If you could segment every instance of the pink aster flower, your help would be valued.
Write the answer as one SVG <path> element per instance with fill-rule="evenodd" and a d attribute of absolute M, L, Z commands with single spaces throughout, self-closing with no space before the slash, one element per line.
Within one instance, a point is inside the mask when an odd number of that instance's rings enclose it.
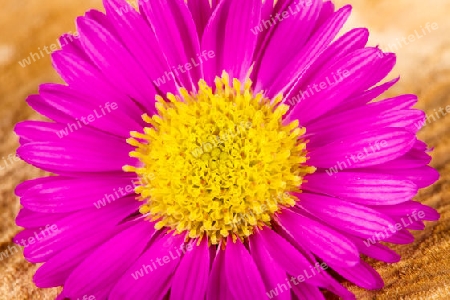
<path fill-rule="evenodd" d="M 435 182 L 439 174 L 430 167 L 426 144 L 416 138 L 418 124 L 424 121 L 424 112 L 412 108 L 418 99 L 413 95 L 404 95 L 380 101 L 373 100 L 396 83 L 397 79 L 380 84 L 395 65 L 395 55 L 367 46 L 368 30 L 356 28 L 336 38 L 351 10 L 349 5 L 337 10 L 330 1 L 260 0 L 169 0 L 139 0 L 139 13 L 123 0 L 104 0 L 106 12 L 90 11 L 77 19 L 79 37 L 66 35 L 61 38 L 63 48 L 52 55 L 54 66 L 66 84 L 43 84 L 38 94 L 28 97 L 29 105 L 52 122 L 26 121 L 17 125 L 16 131 L 20 138 L 18 153 L 24 161 L 56 175 L 23 182 L 15 189 L 23 206 L 16 223 L 25 228 L 14 240 L 25 246 L 24 255 L 31 263 L 43 263 L 34 276 L 35 285 L 42 288 L 63 286 L 59 299 L 265 299 L 323 299 L 322 290 L 327 290 L 344 299 L 355 298 L 333 276 L 338 275 L 365 289 L 380 289 L 384 284 L 379 274 L 360 258 L 362 254 L 391 264 L 401 258 L 381 242 L 404 244 L 414 241 L 409 231 L 423 229 L 423 220 L 437 220 L 440 216 L 432 209 L 412 200 L 418 190 Z"/>

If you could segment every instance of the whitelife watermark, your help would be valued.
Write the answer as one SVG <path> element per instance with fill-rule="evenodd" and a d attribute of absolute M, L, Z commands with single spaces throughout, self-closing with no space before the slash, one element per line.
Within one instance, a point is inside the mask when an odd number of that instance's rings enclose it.
<path fill-rule="evenodd" d="M 351 154 L 350 157 L 346 155 L 346 161 L 339 161 L 333 166 L 328 169 L 324 171 L 330 176 L 346 169 L 351 168 L 353 164 L 361 162 L 365 160 L 374 154 L 382 150 L 383 149 L 388 147 L 388 143 L 385 139 L 380 141 L 376 141 L 374 144 L 370 143 L 368 147 L 364 147 L 363 150 L 355 154 Z"/>
<path fill-rule="evenodd" d="M 81 298 L 77 298 L 76 300 L 96 300 L 96 297 L 93 295 L 85 295 Z"/>
<path fill-rule="evenodd" d="M 87 125 L 88 125 L 103 117 L 112 112 L 118 109 L 118 104 L 115 102 L 108 102 L 103 105 L 101 105 L 96 109 L 94 109 L 92 113 L 86 116 L 82 116 L 80 119 L 76 119 L 74 123 L 67 123 L 66 127 L 56 132 L 56 133 L 59 138 L 63 138 Z"/>
<path fill-rule="evenodd" d="M 389 44 L 385 47 L 381 46 L 380 48 L 384 51 L 379 55 L 382 56 L 386 53 L 396 52 L 405 46 L 407 46 L 412 43 L 416 41 L 421 39 L 434 31 L 439 30 L 439 24 L 435 22 L 431 23 L 432 22 L 427 22 L 424 26 L 420 26 L 420 29 L 417 29 L 412 33 L 407 36 L 400 37 L 395 39 L 395 42 Z"/>
<path fill-rule="evenodd" d="M 369 247 L 383 240 L 401 230 L 407 228 L 414 223 L 425 218 L 425 211 L 418 211 L 414 210 L 411 215 L 407 214 L 407 216 L 400 219 L 400 223 L 396 223 L 394 226 L 390 225 L 382 232 L 375 233 L 372 237 L 370 237 L 363 241 L 366 246 Z M 388 233 L 388 229 L 389 230 L 391 234 Z"/>
<path fill-rule="evenodd" d="M 291 17 L 296 15 L 302 11 L 306 7 L 310 7 L 314 1 L 311 0 L 300 0 L 302 1 L 297 1 L 292 4 L 285 10 L 274 15 L 270 15 L 270 19 L 263 20 L 255 27 L 251 29 L 252 33 L 256 35 L 282 22 Z"/>
<path fill-rule="evenodd" d="M 438 110 L 434 109 L 432 114 L 428 115 L 427 115 L 425 120 L 416 122 L 415 125 L 416 129 L 418 130 L 427 125 L 437 121 L 441 119 L 441 117 L 445 117 L 446 115 L 450 113 L 450 105 L 449 105 L 445 107 L 446 108 L 440 107 Z"/>
<path fill-rule="evenodd" d="M 208 61 L 216 56 L 215 52 L 211 50 L 207 51 L 208 50 L 203 50 L 203 52 L 196 55 L 196 57 L 192 57 L 189 61 L 183 64 L 179 64 L 178 66 L 172 66 L 171 70 L 167 71 L 160 77 L 153 81 L 156 86 L 158 87 L 169 82 L 182 74 L 184 74 L 193 69 L 202 65 Z"/>
<path fill-rule="evenodd" d="M 56 40 L 56 43 L 54 43 L 49 46 L 44 46 L 42 50 L 39 46 L 37 52 L 30 52 L 29 56 L 22 60 L 18 62 L 21 67 L 24 68 L 32 64 L 32 62 L 35 62 L 43 58 L 47 55 L 49 55 L 67 45 L 71 43 L 75 40 L 79 38 L 79 33 L 77 32 L 71 33 L 73 32 L 68 32 L 68 34 L 64 36 L 60 39 Z"/>
<path fill-rule="evenodd" d="M 150 264 L 143 264 L 141 268 L 130 275 L 134 278 L 133 279 L 137 280 L 147 275 L 151 272 L 153 272 L 159 268 L 163 267 L 173 261 L 178 259 L 188 252 L 193 251 L 193 246 L 191 242 L 187 244 L 182 244 L 179 248 L 175 248 L 169 251 L 168 255 L 161 257 L 157 257 L 155 260 L 151 258 Z"/>
<path fill-rule="evenodd" d="M 0 171 L 6 170 L 7 169 L 11 167 L 17 162 L 21 161 L 20 157 L 16 154 L 10 154 L 5 158 L 6 157 L 2 157 L 2 161 L 0 163 Z"/>
<path fill-rule="evenodd" d="M 115 188 L 109 193 L 105 193 L 103 197 L 95 202 L 94 201 L 94 206 L 99 209 L 108 205 L 112 203 L 121 198 L 131 194 L 135 191 L 135 188 L 143 184 L 148 183 L 155 178 L 155 173 L 151 173 L 142 178 L 139 181 L 131 180 L 130 183 L 122 187 Z"/>
<path fill-rule="evenodd" d="M 314 266 L 310 265 L 310 270 L 303 270 L 303 274 L 300 274 L 295 277 L 293 276 L 289 279 L 287 277 L 285 283 L 280 283 L 273 289 L 266 293 L 269 299 L 271 299 L 278 296 L 284 292 L 288 292 L 292 289 L 292 285 L 297 285 L 304 282 L 304 281 L 313 277 L 328 269 L 330 267 L 324 262 L 320 263 L 316 262 Z"/>
<path fill-rule="evenodd" d="M 335 72 L 333 72 L 322 81 L 318 83 L 314 83 L 307 86 L 305 90 L 301 90 L 293 97 L 291 97 L 285 101 L 292 107 L 304 100 L 311 97 L 320 92 L 328 88 L 330 88 L 342 82 L 342 81 L 350 76 L 350 72 L 347 70 L 338 70 Z"/>
<path fill-rule="evenodd" d="M 39 242 L 44 239 L 50 238 L 51 237 L 59 232 L 59 230 L 56 224 L 52 225 L 48 224 L 44 227 L 40 227 L 38 232 L 34 232 L 34 236 L 31 236 L 26 239 L 23 238 L 17 242 L 20 246 L 27 247 L 28 245 L 32 245 Z M 6 251 L 0 252 L 0 261 L 4 260 L 2 259 L 7 259 L 9 256 L 14 254 L 19 253 L 20 248 L 16 245 L 9 245 Z"/>

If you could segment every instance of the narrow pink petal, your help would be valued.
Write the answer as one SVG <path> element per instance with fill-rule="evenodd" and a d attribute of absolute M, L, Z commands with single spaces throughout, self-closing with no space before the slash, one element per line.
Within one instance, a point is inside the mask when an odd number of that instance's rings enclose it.
<path fill-rule="evenodd" d="M 75 242 L 71 245 L 54 256 L 44 263 L 36 272 L 33 279 L 37 287 L 44 288 L 63 286 L 67 279 L 76 268 L 102 244 L 115 235 L 128 228 L 132 224 L 125 224 L 114 227 L 104 229 L 97 234 Z"/>
<path fill-rule="evenodd" d="M 159 77 L 164 78 L 165 72 L 171 69 L 169 65 L 164 57 L 159 44 L 154 33 L 151 28 L 140 14 L 125 0 L 103 0 L 107 15 L 112 20 L 112 24 L 128 49 L 142 66 L 148 66 L 143 69 L 153 81 L 158 88 L 164 93 L 170 92 L 175 93 L 178 91 L 174 80 L 168 80 L 163 84 L 157 84 Z"/>
<path fill-rule="evenodd" d="M 261 239 L 256 238 L 253 234 L 249 239 L 249 246 L 251 254 L 260 272 L 263 281 L 265 286 L 265 290 L 268 297 L 270 298 L 277 295 L 276 299 L 283 300 L 291 300 L 290 292 L 280 291 L 281 287 L 286 286 L 286 280 L 289 279 L 286 273 L 275 261 L 269 253 L 265 247 Z"/>
<path fill-rule="evenodd" d="M 213 10 L 210 4 L 210 0 L 189 0 L 188 2 L 188 6 L 190 10 L 195 23 L 196 24 L 197 32 L 199 38 L 201 41 L 202 36 L 212 14 Z"/>
<path fill-rule="evenodd" d="M 29 230 L 31 235 L 37 234 L 40 238 L 33 244 L 28 244 L 24 251 L 24 255 L 28 261 L 35 263 L 47 261 L 51 257 L 58 253 L 72 244 L 76 240 L 82 239 L 97 234 L 92 228 L 99 230 L 105 228 L 109 228 L 118 224 L 133 213 L 137 212 L 140 205 L 140 203 L 133 197 L 119 199 L 113 203 L 99 210 L 95 208 L 83 210 L 69 215 L 65 218 L 59 220 L 52 225 L 56 226 L 57 231 L 51 231 L 49 234 L 43 233 L 39 230 Z"/>
<path fill-rule="evenodd" d="M 44 84 L 39 87 L 40 96 L 33 95 L 27 98 L 27 102 L 30 106 L 41 114 L 57 122 L 64 124 L 64 132 L 59 132 L 64 136 L 84 128 L 94 128 L 104 132 L 125 138 L 129 137 L 129 131 L 134 130 L 139 130 L 142 126 L 138 117 L 141 113 L 137 111 L 132 112 L 125 107 L 119 105 L 125 101 L 117 102 L 111 101 L 103 98 L 98 102 L 91 100 L 84 94 L 70 87 L 56 84 Z M 121 120 L 119 127 L 118 120 Z"/>
<path fill-rule="evenodd" d="M 320 168 L 329 168 L 336 167 L 340 164 L 346 166 L 350 169 L 371 166 L 387 162 L 399 157 L 408 152 L 414 144 L 416 139 L 414 134 L 400 129 L 396 129 L 386 128 L 362 133 L 358 135 L 342 138 L 335 141 L 320 148 L 315 149 L 309 153 L 310 157 L 309 164 Z M 366 159 L 356 161 L 351 159 L 351 155 L 358 157 L 363 155 Z M 373 146 L 380 143 L 385 140 L 386 147 L 380 147 Z"/>
<path fill-rule="evenodd" d="M 278 222 L 289 234 L 306 248 L 322 259 L 325 263 L 332 262 L 336 265 L 343 266 L 353 266 L 359 262 L 359 254 L 357 249 L 353 243 L 349 239 L 330 228 L 292 211 L 288 209 L 284 209 L 277 217 Z"/>
<path fill-rule="evenodd" d="M 409 201 L 393 206 L 388 205 L 386 206 L 378 206 L 372 207 L 376 210 L 386 214 L 396 216 L 408 218 L 411 217 L 413 221 L 423 220 L 432 221 L 436 221 L 439 219 L 440 215 L 435 209 L 415 201 Z"/>
<path fill-rule="evenodd" d="M 381 277 L 372 267 L 365 262 L 361 260 L 359 264 L 353 267 L 347 268 L 338 267 L 332 266 L 334 270 L 344 277 L 358 286 L 370 290 L 374 290 L 381 289 L 384 285 L 383 279 Z"/>
<path fill-rule="evenodd" d="M 64 213 L 51 214 L 45 213 L 40 213 L 24 208 L 22 208 L 19 212 L 15 220 L 17 225 L 26 228 L 41 227 L 49 224 L 53 224 L 67 215 Z"/>
<path fill-rule="evenodd" d="M 348 54 L 364 47 L 367 43 L 369 34 L 367 29 L 363 28 L 357 28 L 348 32 L 341 37 L 329 46 L 317 59 L 303 75 L 294 85 L 292 89 L 285 96 L 285 103 L 295 107 L 296 102 L 305 101 L 306 97 L 310 97 L 312 95 L 308 95 L 308 80 L 309 80 L 324 68 L 328 69 L 331 64 L 335 63 L 340 59 Z"/>
<path fill-rule="evenodd" d="M 391 219 L 375 210 L 362 205 L 355 204 L 350 202 L 334 198 L 308 193 L 298 194 L 299 199 L 298 206 L 330 226 L 363 238 L 371 237 L 378 233 L 384 233 L 388 236 L 394 234 L 388 229 L 395 225 Z"/>
<path fill-rule="evenodd" d="M 124 230 L 102 245 L 97 249 L 74 270 L 66 281 L 64 286 L 66 295 L 70 298 L 74 298 L 83 297 L 83 295 L 96 295 L 99 289 L 112 288 L 114 284 L 127 269 L 139 258 L 153 235 L 155 231 L 154 224 L 142 219 L 136 225 Z"/>
<path fill-rule="evenodd" d="M 325 298 L 323 294 L 317 287 L 307 284 L 308 283 L 299 282 L 298 285 L 293 284 L 293 290 L 296 296 L 300 299 L 308 299 L 321 300 L 325 300 Z"/>
<path fill-rule="evenodd" d="M 17 152 L 20 157 L 30 164 L 47 171 L 59 174 L 67 174 L 70 172 L 101 172 L 114 171 L 122 173 L 122 167 L 125 165 L 134 164 L 135 160 L 129 157 L 128 154 L 131 149 L 126 149 L 128 145 L 114 142 L 113 141 L 103 140 L 103 147 L 112 151 L 98 151 L 98 145 L 85 143 L 85 148 L 81 148 L 79 143 L 71 143 L 67 141 L 61 142 L 42 142 L 30 143 L 20 146 Z"/>
<path fill-rule="evenodd" d="M 333 112 L 339 112 L 346 111 L 350 109 L 362 106 L 377 98 L 378 97 L 388 90 L 397 83 L 401 79 L 398 77 L 394 79 L 385 83 L 381 84 L 366 91 L 352 96 L 344 100 L 343 103 L 334 109 Z M 413 95 L 403 95 L 406 96 L 410 96 L 415 97 L 417 102 L 417 96 Z M 405 108 L 409 108 L 413 105 L 405 107 Z M 398 96 L 401 97 L 403 96 Z M 410 102 L 405 102 L 408 103 Z"/>
<path fill-rule="evenodd" d="M 184 0 L 154 0 L 150 1 L 144 0 L 139 0 L 139 6 L 141 11 L 147 18 L 154 31 L 161 50 L 167 59 L 169 66 L 184 66 L 183 71 L 173 71 L 174 67 L 165 71 L 174 72 L 180 84 L 189 90 L 194 89 L 202 75 L 202 67 L 198 66 L 192 65 L 192 59 L 198 63 L 198 55 L 200 55 L 200 44 L 195 24 L 187 5 Z M 186 67 L 187 64 L 191 64 L 190 68 Z"/>
<path fill-rule="evenodd" d="M 400 180 L 392 176 L 388 175 L 366 173 L 348 172 L 339 172 L 335 174 L 317 172 L 307 177 L 307 182 L 302 185 L 302 189 L 317 193 L 320 193 L 347 200 L 364 205 L 391 205 L 400 203 L 411 200 L 417 194 L 418 188 L 414 183 L 408 180 Z"/>
<path fill-rule="evenodd" d="M 325 0 L 322 5 L 322 10 L 321 8 L 320 14 L 318 18 L 316 24 L 315 29 L 314 31 L 318 30 L 333 14 L 335 11 L 335 7 L 334 3 L 330 0 Z"/>
<path fill-rule="evenodd" d="M 28 180 L 24 181 L 16 186 L 15 190 L 15 194 L 19 197 L 22 197 L 26 192 L 27 194 L 28 189 L 35 185 L 41 184 L 52 181 L 54 179 L 50 176 L 46 176 L 48 177 L 42 177 Z"/>
<path fill-rule="evenodd" d="M 429 166 L 424 166 L 417 168 L 409 168 L 400 169 L 396 168 L 390 169 L 384 168 L 386 169 L 382 169 L 378 168 L 373 169 L 369 169 L 371 172 L 383 174 L 388 173 L 392 176 L 401 180 L 408 180 L 415 183 L 418 188 L 424 188 L 429 186 L 436 182 L 439 178 L 439 172 L 435 169 Z"/>
<path fill-rule="evenodd" d="M 405 245 L 414 242 L 414 236 L 405 228 L 404 228 L 399 231 L 396 231 L 395 234 L 388 236 L 385 238 L 381 238 L 381 242 L 382 241 L 395 244 L 401 244 Z M 392 229 L 395 230 L 397 229 Z"/>
<path fill-rule="evenodd" d="M 349 16 L 351 11 L 351 6 L 345 6 L 339 10 L 317 31 L 314 34 L 309 40 L 302 50 L 295 57 L 275 78 L 258 78 L 255 88 L 257 90 L 267 90 L 266 96 L 272 97 L 284 91 L 301 76 L 328 46 L 338 33 Z"/>
<path fill-rule="evenodd" d="M 327 115 L 319 120 L 312 121 L 308 126 L 308 129 L 315 131 L 324 130 L 328 127 L 338 125 L 344 120 L 349 120 L 349 115 L 353 115 L 361 113 L 369 114 L 369 109 L 373 114 L 378 115 L 385 113 L 394 111 L 397 112 L 400 110 L 406 110 L 408 109 L 417 102 L 417 96 L 413 95 L 402 95 L 393 98 L 385 99 L 381 101 L 373 102 L 369 104 L 363 103 L 359 106 L 346 109 L 347 110 L 337 111 L 331 115 Z M 369 115 L 367 115 L 367 117 L 372 117 Z"/>
<path fill-rule="evenodd" d="M 282 237 L 269 228 L 264 228 L 255 234 L 255 239 L 261 239 L 258 243 L 259 245 L 263 245 L 277 264 L 287 273 L 293 276 L 303 276 L 305 272 L 309 272 L 312 267 L 314 267 L 314 263 L 311 262 L 306 258 L 291 244 Z M 310 278 L 306 278 L 304 281 L 317 286 L 322 286 L 326 285 L 320 276 L 313 276 Z"/>
<path fill-rule="evenodd" d="M 147 76 L 140 65 L 136 61 L 135 59 L 123 45 L 123 43 L 111 32 L 101 24 L 94 20 L 87 17 L 79 17 L 77 20 L 77 27 L 80 33 L 80 39 L 84 49 L 88 55 L 101 71 L 111 77 L 115 77 L 115 84 L 121 86 L 125 92 L 127 92 L 132 99 L 136 101 L 149 112 L 154 111 L 154 101 L 156 93 L 151 81 Z"/>
<path fill-rule="evenodd" d="M 164 236 L 152 244 L 149 249 L 144 252 L 132 265 L 127 271 L 121 273 L 122 276 L 109 295 L 109 300 L 144 300 L 149 299 L 162 300 L 169 290 L 172 283 L 173 275 L 179 263 L 182 249 L 184 249 L 184 236 L 180 235 L 173 236 L 169 234 L 164 234 Z"/>
<path fill-rule="evenodd" d="M 307 258 L 309 262 L 312 262 L 309 270 L 304 270 L 303 273 L 298 275 L 297 280 L 309 279 L 314 269 L 319 271 L 328 269 L 328 267 L 318 263 L 315 256 L 305 247 L 296 240 L 290 235 L 283 230 L 279 230 L 278 234 L 279 234 L 284 238 L 291 244 Z M 318 272 L 314 271 L 315 275 L 312 277 L 316 277 L 320 279 L 320 281 L 317 286 L 324 288 L 332 292 L 337 295 L 343 299 L 355 300 L 355 296 L 334 279 L 333 277 L 326 272 Z M 306 283 L 312 284 L 310 281 Z M 293 208 L 297 211 L 299 209 Z"/>
<path fill-rule="evenodd" d="M 219 4 L 212 16 L 210 21 L 207 26 L 202 40 L 202 51 L 215 51 L 215 57 L 204 63 L 204 67 L 205 79 L 208 83 L 212 83 L 215 77 L 221 75 L 222 71 L 227 71 L 231 78 L 235 78 L 243 80 L 253 62 L 253 56 L 257 40 L 257 36 L 252 33 L 251 29 L 255 27 L 260 22 L 262 1 L 260 0 L 250 0 L 246 1 L 234 0 L 222 0 Z"/>
<path fill-rule="evenodd" d="M 361 253 L 369 257 L 385 262 L 390 263 L 394 263 L 399 262 L 401 258 L 399 254 L 387 247 L 381 244 L 373 238 L 365 240 L 355 237 L 351 237 L 352 240 L 358 248 Z"/>
<path fill-rule="evenodd" d="M 311 82 L 309 87 L 309 91 L 312 95 L 299 103 L 295 106 L 287 118 L 292 120 L 297 118 L 302 125 L 307 125 L 313 120 L 321 116 L 330 111 L 341 103 L 348 97 L 355 93 L 363 91 L 366 89 L 365 83 L 376 69 L 376 64 L 380 59 L 379 54 L 382 52 L 376 48 L 363 48 L 349 54 L 328 68 L 321 71 Z"/>
<path fill-rule="evenodd" d="M 143 113 L 142 109 L 129 97 L 127 91 L 122 89 L 122 85 L 117 85 L 113 78 L 101 72 L 87 56 L 81 48 L 82 53 L 61 50 L 52 53 L 52 59 L 53 65 L 64 81 L 82 98 L 88 99 L 88 107 L 93 105 L 97 107 L 104 105 L 106 102 L 117 103 L 120 108 L 121 119 L 126 120 L 130 118 L 136 118 Z"/>
<path fill-rule="evenodd" d="M 64 129 L 65 125 L 57 123 L 53 123 L 41 121 L 34 121 L 28 120 L 16 124 L 14 131 L 20 138 L 20 145 L 25 144 L 34 141 L 56 141 L 60 139 L 57 134 L 59 131 Z"/>
<path fill-rule="evenodd" d="M 172 300 L 180 300 L 203 299 L 205 298 L 208 281 L 210 262 L 208 242 L 205 237 L 200 243 L 200 245 L 196 246 L 197 240 L 192 241 L 191 246 L 193 249 L 187 252 L 182 259 L 180 264 L 175 273 L 172 283 L 170 298 Z M 191 276 L 193 272 L 196 276 Z"/>
<path fill-rule="evenodd" d="M 229 237 L 227 243 L 225 251 L 225 274 L 232 295 L 237 299 L 265 299 L 265 288 L 258 269 L 251 255 L 239 239 L 237 239 L 234 243 L 231 237 Z"/>
<path fill-rule="evenodd" d="M 431 162 L 431 157 L 426 151 L 426 149 L 419 149 L 413 146 L 413 148 L 405 154 L 391 161 L 382 164 L 376 165 L 370 167 L 371 170 L 377 170 L 383 172 L 389 173 L 393 170 L 396 171 L 399 169 L 404 169 L 409 170 L 417 168 L 421 168 L 427 165 Z M 421 141 L 416 140 L 416 144 Z"/>
<path fill-rule="evenodd" d="M 225 256 L 225 252 L 219 245 L 216 255 L 214 259 L 212 268 L 208 283 L 206 300 L 230 300 L 235 299 L 231 293 L 230 286 L 229 282 L 227 282 L 227 277 L 225 271 L 226 265 Z"/>
<path fill-rule="evenodd" d="M 267 25 L 276 23 L 276 28 L 270 36 L 267 35 L 268 43 L 261 58 L 261 62 L 256 61 L 255 69 L 258 79 L 264 82 L 271 82 L 283 70 L 286 65 L 290 63 L 297 53 L 301 51 L 307 42 L 314 28 L 322 6 L 322 0 L 312 0 L 308 2 L 286 1 L 282 0 L 277 7 L 282 13 L 274 14 L 266 20 L 262 20 L 257 26 L 259 29 L 268 30 Z M 279 7 L 283 5 L 283 8 Z"/>
<path fill-rule="evenodd" d="M 53 213 L 59 213 L 70 212 L 93 207 L 99 209 L 120 198 L 134 193 L 134 186 L 131 178 L 106 176 L 101 178 L 93 178 L 89 179 L 81 178 L 69 178 L 55 175 L 52 179 L 45 182 L 41 182 L 29 188 L 25 194 L 21 196 L 21 204 L 25 207 L 36 212 Z"/>

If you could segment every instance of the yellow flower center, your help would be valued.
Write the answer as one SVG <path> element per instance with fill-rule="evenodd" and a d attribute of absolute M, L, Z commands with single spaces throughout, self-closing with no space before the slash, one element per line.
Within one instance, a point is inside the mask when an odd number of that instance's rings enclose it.
<path fill-rule="evenodd" d="M 284 125 L 282 118 L 288 110 L 288 106 L 280 104 L 282 98 L 281 94 L 272 100 L 265 98 L 262 92 L 254 94 L 251 88 L 251 81 L 247 80 L 243 88 L 240 81 L 234 79 L 232 87 L 228 76 L 225 72 L 221 78 L 216 78 L 214 90 L 201 79 L 198 92 L 189 94 L 188 90 L 180 89 L 180 97 L 169 93 L 166 100 L 158 96 L 156 106 L 158 113 L 150 117 L 143 114 L 143 120 L 148 124 L 143 133 L 133 132 L 127 142 L 137 148 L 129 155 L 139 159 L 140 166 L 125 166 L 124 170 L 138 174 L 139 184 L 135 190 L 143 204 L 139 211 L 155 222 L 157 230 L 165 227 L 177 233 L 188 232 L 189 238 L 202 238 L 206 236 L 210 244 L 217 244 L 227 236 L 244 239 L 252 234 L 256 226 L 270 225 L 273 215 L 284 208 L 294 206 L 297 200 L 290 192 L 299 192 L 303 177 L 316 169 L 306 165 L 306 142 L 302 138 L 306 130 L 299 127 L 297 121 Z"/>

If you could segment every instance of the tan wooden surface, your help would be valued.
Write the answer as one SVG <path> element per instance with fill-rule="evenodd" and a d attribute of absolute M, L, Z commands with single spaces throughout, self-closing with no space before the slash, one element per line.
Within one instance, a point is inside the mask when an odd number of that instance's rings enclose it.
<path fill-rule="evenodd" d="M 63 1 L 59 0 L 0 0 L 0 167 L 0 214 L 0 253 L 12 247 L 11 239 L 20 229 L 15 226 L 14 219 L 19 209 L 19 202 L 13 193 L 14 186 L 24 180 L 41 176 L 45 174 L 20 161 L 8 161 L 8 155 L 14 155 L 17 145 L 17 138 L 11 130 L 17 121 L 41 118 L 24 103 L 27 94 L 36 93 L 39 83 L 59 81 L 57 74 L 52 70 L 49 55 L 45 55 L 28 66 L 22 67 L 17 63 L 28 57 L 31 51 L 37 53 L 46 46 L 51 47 L 61 33 L 75 31 L 74 18 L 90 8 L 100 8 L 100 0 Z M 417 93 L 420 97 L 419 107 L 429 114 L 450 104 L 450 20 L 448 16 L 450 9 L 450 0 L 350 0 L 346 1 L 338 0 L 339 5 L 349 2 L 354 5 L 355 10 L 348 27 L 359 26 L 369 27 L 371 31 L 371 44 L 388 51 L 396 40 L 414 34 L 429 22 L 436 22 L 439 28 L 407 44 L 403 43 L 398 50 L 398 65 L 391 77 L 402 74 L 402 80 L 388 95 L 404 93 Z M 432 187 L 420 192 L 416 199 L 437 209 L 443 215 L 438 223 L 428 223 L 425 232 L 414 232 L 416 239 L 414 244 L 393 247 L 403 256 L 401 262 L 392 265 L 374 262 L 374 266 L 384 278 L 386 286 L 383 290 L 374 292 L 365 291 L 350 284 L 346 284 L 361 299 L 450 299 L 450 205 L 449 190 L 450 168 L 449 163 L 450 137 L 449 133 L 450 116 L 446 116 L 427 125 L 420 133 L 421 138 L 434 148 L 432 165 L 440 171 L 441 179 Z M 20 251 L 0 260 L 0 299 L 54 299 L 58 289 L 39 290 L 32 284 L 32 276 L 37 267 L 25 261 Z"/>

